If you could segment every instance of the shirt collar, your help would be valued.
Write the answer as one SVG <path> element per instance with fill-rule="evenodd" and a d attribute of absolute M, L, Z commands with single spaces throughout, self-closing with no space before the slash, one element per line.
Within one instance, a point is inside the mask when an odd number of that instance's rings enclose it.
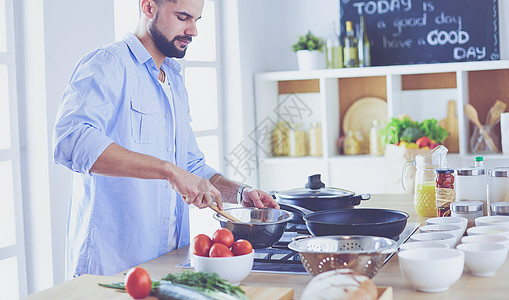
<path fill-rule="evenodd" d="M 123 39 L 128 46 L 135 57 L 140 64 L 144 64 L 145 63 L 152 58 L 150 54 L 138 38 L 132 33 L 128 33 Z M 181 69 L 181 65 L 173 58 L 166 57 L 163 62 L 163 66 L 164 64 L 178 73 L 180 73 Z"/>

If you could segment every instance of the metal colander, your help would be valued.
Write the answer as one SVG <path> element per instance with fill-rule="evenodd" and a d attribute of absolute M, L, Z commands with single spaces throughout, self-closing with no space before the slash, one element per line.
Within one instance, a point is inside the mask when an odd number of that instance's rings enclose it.
<path fill-rule="evenodd" d="M 358 274 L 373 278 L 381 267 L 386 257 L 397 250 L 397 243 L 393 240 L 388 238 L 372 236 L 367 236 L 353 235 L 351 236 L 331 236 L 311 237 L 293 240 L 288 246 L 290 249 L 299 253 L 303 265 L 307 272 L 315 276 L 323 272 L 336 269 L 348 268 Z"/>

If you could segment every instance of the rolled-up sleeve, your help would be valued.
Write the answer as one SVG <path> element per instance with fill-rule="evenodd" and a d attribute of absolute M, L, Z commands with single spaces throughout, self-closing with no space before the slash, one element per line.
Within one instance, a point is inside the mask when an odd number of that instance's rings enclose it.
<path fill-rule="evenodd" d="M 186 124 L 186 129 L 188 136 L 188 150 L 187 152 L 188 156 L 187 171 L 203 178 L 208 179 L 217 174 L 222 175 L 222 174 L 213 168 L 207 165 L 205 159 L 204 155 L 199 148 L 197 144 L 196 139 L 192 130 L 189 124 Z"/>
<path fill-rule="evenodd" d="M 69 83 L 63 94 L 58 113 L 53 134 L 53 153 L 55 162 L 64 166 L 76 172 L 89 173 L 90 169 L 101 154 L 114 141 L 105 135 L 106 126 L 112 115 L 116 101 L 118 101 L 121 82 L 122 68 L 115 56 L 104 50 L 98 50 L 85 56 L 76 67 Z"/>

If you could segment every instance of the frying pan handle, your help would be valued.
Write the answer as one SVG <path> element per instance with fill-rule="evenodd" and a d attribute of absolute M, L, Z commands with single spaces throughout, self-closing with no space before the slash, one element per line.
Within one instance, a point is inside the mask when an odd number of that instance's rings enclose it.
<path fill-rule="evenodd" d="M 308 214 L 313 213 L 313 211 L 295 205 L 283 203 L 279 203 L 281 209 L 286 210 L 301 216 L 304 216 Z"/>
<path fill-rule="evenodd" d="M 359 195 L 355 195 L 350 197 L 351 201 L 352 201 L 352 205 L 359 205 L 362 199 L 363 200 L 368 200 L 372 197 L 371 196 L 370 194 L 361 194 Z"/>

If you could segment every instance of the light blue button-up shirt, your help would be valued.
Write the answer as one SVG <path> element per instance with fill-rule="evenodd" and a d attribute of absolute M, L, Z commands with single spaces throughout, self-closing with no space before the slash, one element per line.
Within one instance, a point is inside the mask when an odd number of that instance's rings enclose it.
<path fill-rule="evenodd" d="M 166 74 L 174 102 L 174 113 L 172 113 L 169 100 L 158 80 L 159 71 L 149 53 L 136 36 L 130 34 L 123 40 L 97 49 L 85 55 L 79 62 L 73 72 L 68 86 L 64 92 L 58 113 L 54 133 L 54 161 L 70 169 L 73 173 L 67 232 L 67 276 L 78 276 L 85 273 L 111 275 L 159 256 L 167 252 L 170 218 L 176 215 L 176 243 L 178 247 L 189 244 L 189 207 L 178 194 L 176 199 L 172 197 L 171 188 L 167 181 L 102 176 L 90 173 L 90 169 L 102 152 L 113 142 L 132 151 L 150 155 L 163 160 L 174 161 L 177 166 L 201 177 L 208 179 L 218 172 L 206 165 L 203 153 L 199 149 L 190 125 L 191 120 L 187 93 L 184 86 L 179 63 L 171 58 L 166 58 L 161 67 Z M 170 211 L 170 201 L 176 201 L 175 213 Z M 175 130 L 171 127 L 175 116 Z"/>

